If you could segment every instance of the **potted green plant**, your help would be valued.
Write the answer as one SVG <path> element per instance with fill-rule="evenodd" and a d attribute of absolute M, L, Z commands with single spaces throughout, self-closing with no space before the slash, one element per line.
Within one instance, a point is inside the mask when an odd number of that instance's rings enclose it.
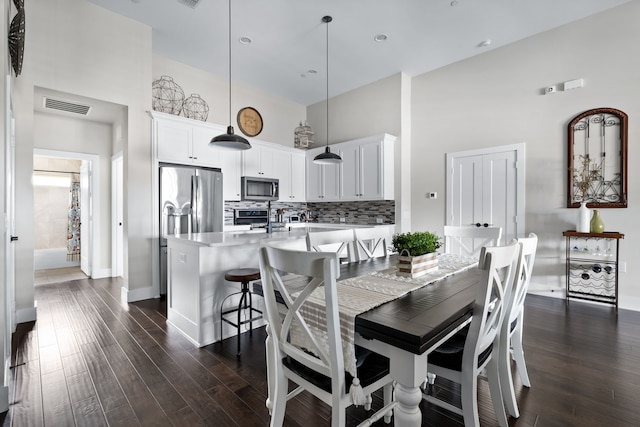
<path fill-rule="evenodd" d="M 426 231 L 420 231 L 416 232 L 411 232 L 395 234 L 392 239 L 392 249 L 399 254 L 398 261 L 398 275 L 415 278 L 437 269 L 437 251 L 442 245 L 441 237 L 434 233 Z"/>

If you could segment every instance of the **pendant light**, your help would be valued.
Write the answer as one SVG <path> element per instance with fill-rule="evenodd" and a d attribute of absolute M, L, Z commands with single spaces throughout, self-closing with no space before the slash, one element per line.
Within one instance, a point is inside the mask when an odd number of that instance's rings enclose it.
<path fill-rule="evenodd" d="M 231 39 L 232 35 L 231 30 L 231 0 L 229 0 L 229 79 L 229 124 L 226 134 L 219 135 L 212 138 L 209 144 L 210 147 L 219 148 L 224 148 L 236 150 L 244 150 L 252 148 L 249 141 L 242 136 L 234 134 L 234 129 L 232 125 L 231 102 Z"/>
<path fill-rule="evenodd" d="M 327 95 L 326 104 L 326 124 L 327 128 L 326 137 L 327 138 L 325 152 L 319 154 L 314 158 L 313 163 L 318 164 L 325 165 L 338 164 L 342 162 L 342 158 L 338 155 L 331 152 L 329 146 L 329 64 L 329 29 L 328 31 L 329 24 L 332 20 L 332 16 L 324 16 L 321 21 L 325 23 L 327 27 L 326 34 L 326 91 Z"/>

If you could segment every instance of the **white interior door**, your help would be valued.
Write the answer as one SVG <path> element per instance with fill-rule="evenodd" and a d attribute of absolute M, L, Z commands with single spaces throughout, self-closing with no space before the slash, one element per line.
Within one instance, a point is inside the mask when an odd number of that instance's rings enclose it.
<path fill-rule="evenodd" d="M 502 227 L 502 237 L 500 245 L 514 238 L 524 236 L 525 164 L 525 144 L 516 144 L 507 146 L 447 154 L 447 203 L 446 224 L 458 226 L 491 226 Z"/>
<path fill-rule="evenodd" d="M 80 237 L 80 257 L 81 269 L 87 276 L 91 276 L 91 259 L 93 219 L 92 208 L 91 179 L 91 162 L 87 161 L 83 161 L 80 170 L 80 214 L 81 218 Z"/>
<path fill-rule="evenodd" d="M 121 154 L 112 160 L 112 231 L 113 235 L 112 246 L 112 277 L 119 277 L 123 276 L 123 267 L 124 263 L 123 248 L 123 189 L 123 158 Z"/>

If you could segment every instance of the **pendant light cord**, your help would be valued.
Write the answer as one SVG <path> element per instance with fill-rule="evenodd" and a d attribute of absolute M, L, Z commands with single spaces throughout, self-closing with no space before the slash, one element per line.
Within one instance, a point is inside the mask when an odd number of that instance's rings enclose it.
<path fill-rule="evenodd" d="M 326 25 L 326 93 L 327 97 L 326 102 L 326 130 L 327 148 L 329 144 L 329 27 L 329 23 L 332 20 L 328 19 Z"/>
<path fill-rule="evenodd" d="M 229 71 L 229 126 L 232 126 L 232 122 L 231 91 L 231 44 L 232 46 L 231 39 L 232 35 L 231 26 L 231 0 L 229 0 L 229 7 L 228 5 L 229 11 L 228 15 L 229 25 L 229 35 L 228 39 L 229 49 L 229 65 L 228 63 Z"/>

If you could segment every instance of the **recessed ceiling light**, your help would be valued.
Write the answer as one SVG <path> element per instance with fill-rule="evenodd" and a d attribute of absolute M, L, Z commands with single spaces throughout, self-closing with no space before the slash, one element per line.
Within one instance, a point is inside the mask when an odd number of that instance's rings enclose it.
<path fill-rule="evenodd" d="M 379 42 L 383 42 L 387 40 L 388 38 L 389 37 L 385 34 L 378 34 L 374 36 L 374 41 Z"/>
<path fill-rule="evenodd" d="M 309 74 L 313 75 L 317 74 L 317 70 L 314 69 L 310 69 L 306 72 Z"/>
<path fill-rule="evenodd" d="M 455 6 L 460 2 L 457 0 L 453 0 L 450 2 L 450 6 Z"/>
<path fill-rule="evenodd" d="M 491 43 L 491 40 L 489 39 L 482 41 L 476 46 L 482 48 L 484 47 L 488 47 Z"/>
<path fill-rule="evenodd" d="M 239 38 L 239 42 L 242 44 L 247 45 L 251 43 L 252 43 L 252 39 L 250 37 L 246 36 L 243 36 Z"/>

